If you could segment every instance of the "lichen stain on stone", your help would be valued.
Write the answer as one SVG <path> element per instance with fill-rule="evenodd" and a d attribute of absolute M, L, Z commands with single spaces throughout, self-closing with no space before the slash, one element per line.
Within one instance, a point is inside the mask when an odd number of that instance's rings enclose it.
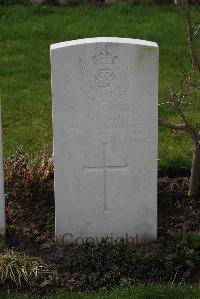
<path fill-rule="evenodd" d="M 138 62 L 142 62 L 146 57 L 147 55 L 150 56 L 151 56 L 151 52 L 152 54 L 155 50 L 154 48 L 147 46 L 143 46 L 141 47 L 137 47 L 137 49 L 136 53 Z"/>

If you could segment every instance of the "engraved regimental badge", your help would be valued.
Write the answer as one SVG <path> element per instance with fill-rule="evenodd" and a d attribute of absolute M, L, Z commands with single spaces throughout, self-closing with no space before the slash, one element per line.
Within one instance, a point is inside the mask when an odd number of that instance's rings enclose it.
<path fill-rule="evenodd" d="M 87 97 L 91 100 L 104 103 L 109 103 L 117 100 L 126 92 L 128 87 L 127 78 L 127 70 L 126 66 L 121 63 L 119 57 L 113 55 L 108 51 L 107 47 L 102 47 L 102 50 L 99 51 L 98 54 L 92 57 L 86 62 L 81 59 L 81 78 L 80 82 L 81 88 Z"/>

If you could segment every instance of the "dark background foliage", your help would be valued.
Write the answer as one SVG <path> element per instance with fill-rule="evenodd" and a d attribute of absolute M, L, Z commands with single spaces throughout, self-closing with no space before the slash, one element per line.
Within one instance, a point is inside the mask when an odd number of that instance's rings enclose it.
<path fill-rule="evenodd" d="M 31 3 L 35 1 L 27 0 L 0 0 L 0 4 L 3 5 L 10 5 L 17 4 L 26 5 Z M 174 4 L 174 0 L 149 0 L 150 3 L 163 4 L 163 5 L 170 4 Z M 59 0 L 44 0 L 43 2 L 44 4 L 48 4 L 57 5 L 59 2 Z M 200 0 L 190 0 L 190 2 L 191 4 L 200 5 Z M 148 3 L 148 1 L 144 0 L 137 0 L 133 2 L 136 3 L 144 3 L 142 2 Z M 101 0 L 100 2 L 105 2 L 105 0 Z M 178 1 L 181 2 L 180 0 Z M 82 2 L 84 2 L 83 0 Z"/>

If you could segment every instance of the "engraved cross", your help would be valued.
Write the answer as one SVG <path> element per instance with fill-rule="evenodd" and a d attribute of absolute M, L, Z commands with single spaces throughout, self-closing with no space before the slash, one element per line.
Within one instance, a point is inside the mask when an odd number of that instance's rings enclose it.
<path fill-rule="evenodd" d="M 108 145 L 107 143 L 103 143 L 103 165 L 101 166 L 85 166 L 84 164 L 84 168 L 85 170 L 94 171 L 103 171 L 104 181 L 103 186 L 104 184 L 104 207 L 103 212 L 107 213 L 111 212 L 109 210 L 108 191 L 107 181 L 108 173 L 109 170 L 113 171 L 126 170 L 128 167 L 128 165 L 109 165 L 107 162 L 107 157 Z"/>

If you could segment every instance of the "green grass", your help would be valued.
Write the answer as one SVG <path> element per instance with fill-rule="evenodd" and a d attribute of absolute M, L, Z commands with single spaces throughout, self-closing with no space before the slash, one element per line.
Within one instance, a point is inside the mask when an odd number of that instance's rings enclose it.
<path fill-rule="evenodd" d="M 139 287 L 120 289 L 115 290 L 110 293 L 103 292 L 90 294 L 78 293 L 71 293 L 60 295 L 54 295 L 43 297 L 49 299 L 122 299 L 120 298 L 127 299 L 195 299 L 200 298 L 200 287 L 172 287 L 168 286 L 162 287 L 151 287 L 139 286 Z M 19 295 L 0 295 L 2 299 L 29 299 L 27 298 L 34 299 L 38 297 L 34 297 Z"/>
<path fill-rule="evenodd" d="M 0 6 L 0 92 L 2 101 L 4 144 L 4 156 L 14 153 L 19 147 L 23 146 L 23 151 L 32 154 L 44 149 L 51 152 L 52 144 L 51 103 L 50 74 L 49 45 L 53 43 L 74 39 L 99 36 L 118 36 L 145 39 L 155 41 L 160 45 L 160 71 L 159 96 L 161 102 L 166 101 L 169 86 L 177 88 L 184 70 L 190 70 L 189 53 L 187 47 L 186 27 L 184 15 L 181 9 L 167 6 L 131 6 L 124 3 L 104 9 L 100 9 L 86 5 L 71 7 L 13 6 L 6 7 Z M 161 127 L 159 133 L 159 167 L 165 168 L 186 167 L 190 166 L 192 150 L 190 141 L 184 135 L 176 135 Z M 196 105 L 190 113 L 191 118 L 198 121 L 200 104 L 196 97 Z M 174 112 L 163 109 L 159 112 L 164 117 L 175 118 Z M 197 12 L 193 9 L 194 18 L 197 18 Z"/>

